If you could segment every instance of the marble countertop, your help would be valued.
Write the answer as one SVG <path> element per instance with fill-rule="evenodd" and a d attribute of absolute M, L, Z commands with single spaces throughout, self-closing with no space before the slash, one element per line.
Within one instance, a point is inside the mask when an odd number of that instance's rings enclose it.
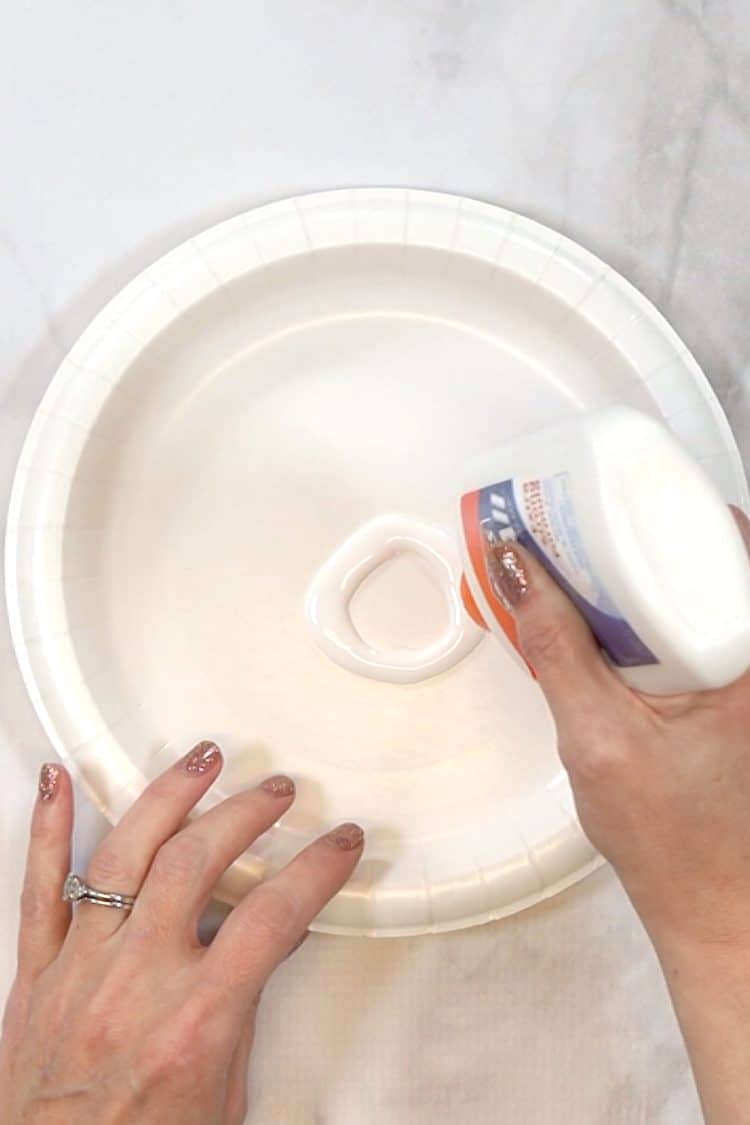
<path fill-rule="evenodd" d="M 35 405 L 64 353 L 102 304 L 154 257 L 217 220 L 273 198 L 331 186 L 406 183 L 500 202 L 563 231 L 608 261 L 654 300 L 694 352 L 722 398 L 746 456 L 750 455 L 749 292 L 743 266 L 750 256 L 750 9 L 740 0 L 588 0 L 563 5 L 547 0 L 423 0 L 349 4 L 336 0 L 102 4 L 84 0 L 70 6 L 37 0 L 7 9 L 0 58 L 2 176 L 0 180 L 0 339 L 0 489 L 4 510 L 15 459 Z M 701 1118 L 680 1039 L 653 954 L 612 874 L 605 869 L 549 903 L 497 924 L 439 937 L 386 942 L 313 937 L 267 989 L 250 1081 L 255 1125 L 342 1125 L 511 1122 L 526 1125 L 690 1125 Z M 0 620 L 0 828 L 6 871 L 0 898 L 0 988 L 4 993 L 12 972 L 22 846 L 38 765 L 49 753 L 14 668 L 3 607 Z M 80 797 L 76 849 L 83 856 L 104 828 L 97 814 Z"/>

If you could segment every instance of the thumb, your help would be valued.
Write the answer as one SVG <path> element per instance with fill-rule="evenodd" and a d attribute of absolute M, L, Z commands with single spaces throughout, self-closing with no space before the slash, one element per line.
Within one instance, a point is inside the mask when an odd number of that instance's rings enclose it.
<path fill-rule="evenodd" d="M 602 707 L 619 682 L 605 661 L 587 624 L 571 601 L 538 561 L 515 542 L 506 542 L 494 548 L 487 561 L 493 582 L 512 612 L 517 625 L 520 648 L 533 669 L 558 724 L 570 718 L 580 718 L 581 708 Z"/>

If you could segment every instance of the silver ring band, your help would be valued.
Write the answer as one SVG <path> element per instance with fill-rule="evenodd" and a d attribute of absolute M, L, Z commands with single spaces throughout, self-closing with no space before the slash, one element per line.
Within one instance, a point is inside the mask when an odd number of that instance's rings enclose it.
<path fill-rule="evenodd" d="M 112 907 L 127 911 L 131 910 L 135 902 L 135 896 L 114 892 L 105 892 L 91 887 L 75 873 L 71 872 L 66 877 L 63 888 L 62 897 L 63 901 L 76 902 L 86 901 L 100 905 Z"/>

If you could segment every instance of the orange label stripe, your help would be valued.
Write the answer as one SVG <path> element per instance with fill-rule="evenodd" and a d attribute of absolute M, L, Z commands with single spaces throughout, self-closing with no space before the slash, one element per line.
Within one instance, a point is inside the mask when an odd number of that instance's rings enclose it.
<path fill-rule="evenodd" d="M 523 656 L 519 643 L 517 626 L 513 617 L 496 595 L 490 582 L 487 566 L 484 540 L 480 527 L 479 492 L 475 491 L 464 495 L 461 500 L 461 517 L 469 556 L 475 576 L 493 615 L 515 649 Z M 473 598 L 469 605 L 464 597 L 467 611 L 475 621 L 479 619 L 479 624 L 485 624 Z M 533 676 L 535 672 L 525 660 Z"/>

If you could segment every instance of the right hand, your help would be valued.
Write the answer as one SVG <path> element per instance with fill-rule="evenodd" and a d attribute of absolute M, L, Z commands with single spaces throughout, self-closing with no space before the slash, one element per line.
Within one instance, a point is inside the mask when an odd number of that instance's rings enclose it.
<path fill-rule="evenodd" d="M 523 653 L 534 669 L 556 722 L 560 757 L 569 775 L 581 824 L 592 843 L 611 861 L 656 947 L 687 1043 L 707 1118 L 718 1125 L 749 1125 L 750 1103 L 750 670 L 737 682 L 720 690 L 670 697 L 647 696 L 629 689 L 604 660 L 584 619 L 537 561 L 513 544 L 496 550 L 494 576 L 514 611 Z M 706 581 L 721 580 L 711 572 L 710 543 L 700 542 L 694 548 L 707 554 Z M 750 551 L 750 523 L 736 512 L 746 542 Z"/>
<path fill-rule="evenodd" d="M 497 551 L 504 592 L 512 604 L 522 650 L 535 672 L 555 719 L 560 757 L 569 774 L 580 821 L 590 841 L 611 861 L 655 943 L 750 941 L 750 673 L 722 690 L 668 697 L 648 696 L 629 689 L 606 663 L 585 621 L 547 572 L 528 554 L 513 544 Z M 738 513 L 740 524 L 750 549 L 750 523 Z M 710 552 L 710 544 L 699 544 L 697 549 Z M 715 581 L 708 564 L 706 581 Z"/>

